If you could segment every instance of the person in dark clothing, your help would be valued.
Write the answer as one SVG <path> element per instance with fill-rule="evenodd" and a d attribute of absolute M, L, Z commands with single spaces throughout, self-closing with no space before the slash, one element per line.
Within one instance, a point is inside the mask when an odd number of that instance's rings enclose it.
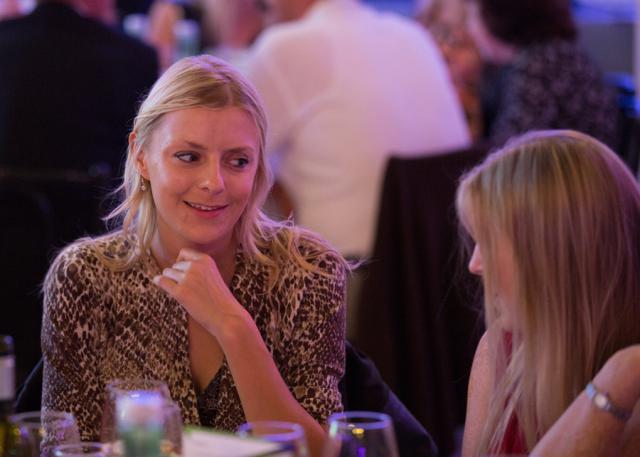
<path fill-rule="evenodd" d="M 0 247 L 4 261 L 0 273 L 4 281 L 3 302 L 8 313 L 0 324 L 0 333 L 11 333 L 16 340 L 17 382 L 21 382 L 40 356 L 40 327 L 41 299 L 39 290 L 52 253 L 60 246 L 88 233 L 97 233 L 103 230 L 101 203 L 124 162 L 128 134 L 139 102 L 158 76 L 157 56 L 151 48 L 110 28 L 105 22 L 113 19 L 113 0 L 86 0 L 40 1 L 30 14 L 0 22 L 0 213 L 4 214 L 0 232 L 3 243 Z"/>
<path fill-rule="evenodd" d="M 489 133 L 491 139 L 502 145 L 510 137 L 532 130 L 541 129 L 572 129 L 586 133 L 602 141 L 614 149 L 618 148 L 618 113 L 614 90 L 605 84 L 601 71 L 576 42 L 576 29 L 569 0 L 522 0 L 516 3 L 509 0 L 476 0 L 472 5 L 472 12 L 469 25 L 471 33 L 485 60 L 507 66 L 500 82 L 501 87 L 498 105 Z"/>
<path fill-rule="evenodd" d="M 151 48 L 110 28 L 101 22 L 82 15 L 84 0 L 40 1 L 32 13 L 20 18 L 0 22 L 0 157 L 0 167 L 25 170 L 70 170 L 99 172 L 108 175 L 118 175 L 127 145 L 127 135 L 139 101 L 157 78 L 158 68 L 156 55 Z"/>

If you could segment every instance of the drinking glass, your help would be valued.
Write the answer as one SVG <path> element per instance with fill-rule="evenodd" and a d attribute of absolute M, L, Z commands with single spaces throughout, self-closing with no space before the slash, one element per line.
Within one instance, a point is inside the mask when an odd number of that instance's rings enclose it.
<path fill-rule="evenodd" d="M 117 443 L 117 431 L 116 401 L 119 396 L 128 396 L 140 391 L 150 391 L 159 393 L 167 402 L 171 400 L 168 387 L 165 382 L 157 380 L 137 379 L 118 379 L 107 383 L 105 390 L 105 396 L 103 410 L 100 440 L 105 443 Z"/>
<path fill-rule="evenodd" d="M 325 457 L 399 457 L 392 420 L 388 415 L 381 413 L 361 411 L 351 411 L 333 414 L 328 420 L 329 428 L 328 438 L 323 455 Z"/>
<path fill-rule="evenodd" d="M 53 449 L 53 457 L 109 457 L 109 447 L 103 443 L 97 442 L 82 442 L 77 444 L 66 444 L 55 446 Z"/>
<path fill-rule="evenodd" d="M 243 437 L 251 437 L 258 438 L 281 445 L 283 453 L 277 455 L 290 455 L 294 457 L 308 457 L 309 453 L 303 428 L 298 424 L 289 422 L 277 421 L 254 421 L 242 424 L 237 431 L 237 435 Z"/>
<path fill-rule="evenodd" d="M 0 435 L 4 434 L 4 436 L 0 438 L 0 447 L 4 447 L 4 449 L 0 449 L 0 455 L 9 455 L 23 457 L 38 457 L 35 451 L 35 443 L 29 432 L 24 428 L 22 428 L 12 421 L 12 420 L 10 415 L 4 427 L 0 427 Z"/>
<path fill-rule="evenodd" d="M 162 410 L 163 436 L 163 440 L 161 444 L 161 453 L 166 456 L 175 455 L 180 455 L 182 452 L 182 442 L 183 422 L 181 412 L 179 405 L 174 402 L 167 400 L 165 400 Z"/>
<path fill-rule="evenodd" d="M 28 412 L 13 415 L 8 419 L 20 429 L 21 436 L 26 438 L 29 444 L 31 456 L 51 457 L 53 449 L 56 445 L 63 444 L 80 443 L 80 437 L 79 430 L 74 417 L 71 413 L 51 410 Z"/>

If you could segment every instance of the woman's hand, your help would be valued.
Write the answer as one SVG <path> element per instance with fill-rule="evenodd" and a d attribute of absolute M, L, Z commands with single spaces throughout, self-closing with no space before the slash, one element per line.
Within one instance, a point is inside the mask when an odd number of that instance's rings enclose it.
<path fill-rule="evenodd" d="M 239 304 L 226 285 L 214 260 L 208 255 L 186 248 L 181 250 L 175 263 L 170 267 L 164 269 L 161 275 L 154 277 L 154 283 L 178 301 L 192 317 L 196 321 L 215 336 L 219 336 L 221 330 L 225 328 L 224 322 L 230 318 L 237 318 L 246 319 L 248 315 L 243 307 Z"/>
<path fill-rule="evenodd" d="M 636 344 L 622 349 L 612 355 L 594 379 L 594 384 L 599 388 L 609 393 L 615 404 L 623 409 L 631 411 L 640 400 L 640 345 Z"/>

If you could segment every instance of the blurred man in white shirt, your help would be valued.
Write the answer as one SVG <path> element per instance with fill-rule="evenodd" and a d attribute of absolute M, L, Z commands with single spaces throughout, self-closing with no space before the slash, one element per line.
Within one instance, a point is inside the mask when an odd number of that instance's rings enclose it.
<path fill-rule="evenodd" d="M 470 140 L 467 126 L 443 59 L 428 33 L 418 24 L 394 14 L 378 12 L 356 0 L 265 0 L 269 17 L 276 21 L 290 21 L 269 27 L 257 40 L 247 73 L 264 100 L 270 125 L 267 149 L 273 154 L 277 178 L 292 200 L 296 222 L 323 235 L 344 255 L 359 258 L 370 256 L 373 245 L 379 198 L 386 161 L 389 156 L 447 152 L 467 146 Z"/>

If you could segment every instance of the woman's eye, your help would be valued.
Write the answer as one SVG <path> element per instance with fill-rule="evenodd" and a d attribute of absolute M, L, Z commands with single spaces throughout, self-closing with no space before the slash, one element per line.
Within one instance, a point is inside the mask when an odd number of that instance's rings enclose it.
<path fill-rule="evenodd" d="M 197 160 L 197 155 L 192 152 L 188 152 L 184 151 L 186 152 L 179 152 L 175 154 L 175 157 L 184 162 L 192 162 L 196 160 Z"/>
<path fill-rule="evenodd" d="M 242 157 L 237 157 L 230 160 L 230 164 L 236 168 L 242 168 L 246 167 L 249 163 L 249 159 Z"/>

